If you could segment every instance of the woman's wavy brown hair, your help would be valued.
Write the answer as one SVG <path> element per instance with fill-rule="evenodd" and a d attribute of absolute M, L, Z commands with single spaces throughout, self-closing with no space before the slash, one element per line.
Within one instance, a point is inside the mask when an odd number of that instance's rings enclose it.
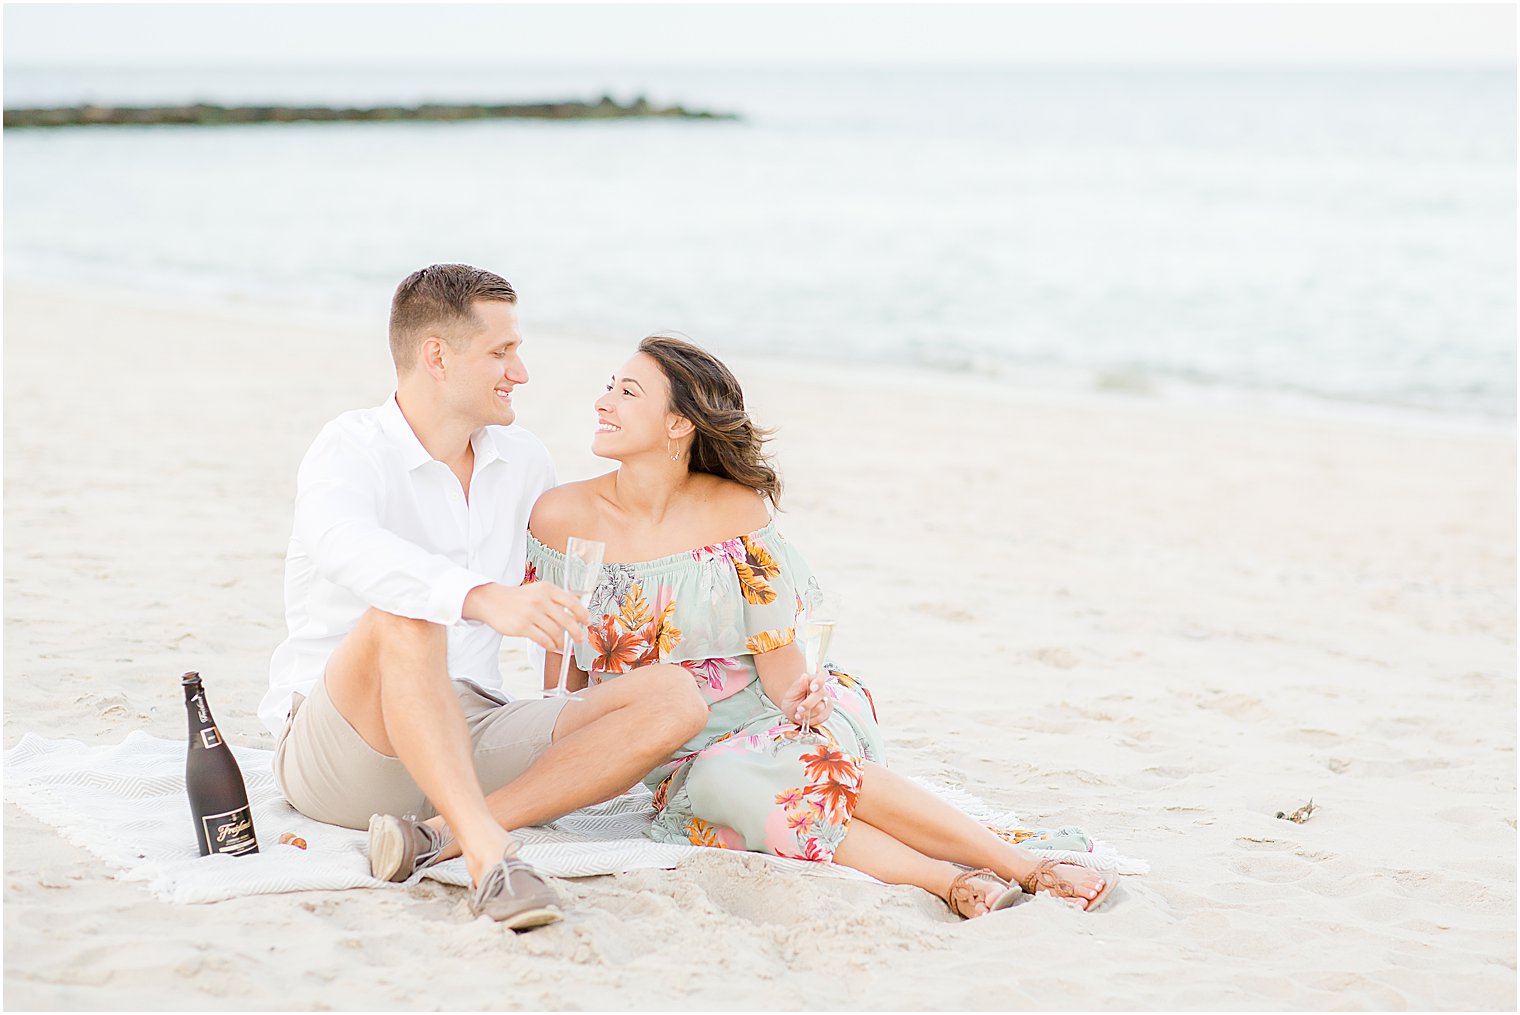
<path fill-rule="evenodd" d="M 695 428 L 691 446 L 689 470 L 729 479 L 754 489 L 778 507 L 783 483 L 762 447 L 775 431 L 757 427 L 746 412 L 741 386 L 722 361 L 695 344 L 673 337 L 657 335 L 644 339 L 637 349 L 655 360 L 670 384 L 670 410 L 691 421 Z"/>

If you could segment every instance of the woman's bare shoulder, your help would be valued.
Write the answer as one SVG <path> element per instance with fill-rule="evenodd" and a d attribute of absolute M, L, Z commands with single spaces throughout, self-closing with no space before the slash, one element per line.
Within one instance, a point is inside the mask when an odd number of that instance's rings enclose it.
<path fill-rule="evenodd" d="M 606 475 L 590 479 L 562 484 L 543 493 L 535 503 L 529 521 L 529 530 L 541 543 L 562 553 L 570 535 L 595 538 L 600 528 L 602 489 Z"/>
<path fill-rule="evenodd" d="M 727 533 L 727 537 L 750 533 L 766 526 L 772 520 L 764 497 L 752 488 L 731 480 L 712 477 L 705 495 L 704 505 L 710 527 L 715 531 Z"/>

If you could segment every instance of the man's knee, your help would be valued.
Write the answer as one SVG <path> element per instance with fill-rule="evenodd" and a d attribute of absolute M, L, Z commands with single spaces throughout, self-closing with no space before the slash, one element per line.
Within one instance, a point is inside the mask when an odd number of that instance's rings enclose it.
<path fill-rule="evenodd" d="M 425 650 L 447 644 L 446 630 L 441 626 L 427 621 L 400 616 L 371 607 L 364 612 L 354 631 L 379 648 L 401 648 Z"/>
<path fill-rule="evenodd" d="M 370 608 L 361 617 L 329 659 L 326 668 L 326 681 L 336 703 L 350 720 L 357 702 L 378 696 L 381 678 L 387 658 L 407 660 L 432 652 L 447 652 L 446 632 L 436 625 Z"/>
<path fill-rule="evenodd" d="M 642 697 L 651 704 L 658 715 L 667 722 L 677 743 L 683 743 L 702 729 L 707 721 L 709 708 L 697 687 L 692 673 L 679 665 L 661 664 L 640 669 L 646 683 Z"/>

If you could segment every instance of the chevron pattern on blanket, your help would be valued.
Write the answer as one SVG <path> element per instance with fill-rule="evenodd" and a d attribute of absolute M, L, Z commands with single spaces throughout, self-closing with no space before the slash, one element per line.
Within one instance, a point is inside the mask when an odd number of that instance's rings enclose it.
<path fill-rule="evenodd" d="M 247 857 L 199 856 L 184 786 L 184 744 L 133 731 L 118 745 L 93 745 L 26 734 L 6 755 L 5 797 L 102 860 L 122 879 L 141 881 L 162 900 L 177 903 L 206 903 L 252 894 L 394 886 L 370 877 L 366 853 L 366 833 L 312 821 L 285 803 L 272 778 L 270 750 L 233 747 L 244 774 L 262 851 Z M 653 816 L 650 793 L 638 787 L 614 800 L 567 815 L 547 826 L 518 829 L 524 858 L 547 876 L 568 877 L 614 874 L 637 869 L 673 869 L 694 855 L 713 852 L 702 847 L 660 844 L 644 836 Z M 848 867 L 738 852 L 735 863 L 763 863 L 801 875 L 874 880 Z M 969 793 L 923 784 L 980 820 L 1015 824 L 1012 813 L 995 813 Z M 469 884 L 463 861 L 455 860 L 428 869 L 421 875 L 453 886 Z M 1116 856 L 1108 846 L 1086 855 L 1050 850 L 1065 860 L 1092 865 Z M 307 840 L 308 850 L 276 843 L 280 833 L 289 831 Z M 1144 862 L 1119 858 L 1121 873 L 1139 873 L 1149 868 Z"/>

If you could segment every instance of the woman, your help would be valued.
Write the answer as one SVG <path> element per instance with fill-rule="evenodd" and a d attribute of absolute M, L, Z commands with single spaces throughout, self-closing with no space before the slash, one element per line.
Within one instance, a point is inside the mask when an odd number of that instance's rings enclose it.
<path fill-rule="evenodd" d="M 562 581 L 566 541 L 573 536 L 605 542 L 603 581 L 591 598 L 588 641 L 574 648 L 571 687 L 609 680 L 643 665 L 682 665 L 711 705 L 706 728 L 646 778 L 658 812 L 650 835 L 661 841 L 753 850 L 853 867 L 888 883 L 916 885 L 941 897 L 961 917 L 977 917 L 1040 889 L 1069 898 L 1085 909 L 1100 903 L 1118 877 L 1036 857 L 885 766 L 873 702 L 863 684 L 829 665 L 824 675 L 808 674 L 794 632 L 805 592 L 817 586 L 803 559 L 780 536 L 765 504 L 778 502 L 782 483 L 761 452 L 766 435 L 749 421 L 738 382 L 716 357 L 678 338 L 647 338 L 598 400 L 593 452 L 620 464 L 613 473 L 551 489 L 536 503 L 531 519 L 526 580 Z M 551 653 L 545 667 L 545 687 L 556 686 L 562 658 Z M 1078 835 L 1043 845 L 1088 847 Z"/>

